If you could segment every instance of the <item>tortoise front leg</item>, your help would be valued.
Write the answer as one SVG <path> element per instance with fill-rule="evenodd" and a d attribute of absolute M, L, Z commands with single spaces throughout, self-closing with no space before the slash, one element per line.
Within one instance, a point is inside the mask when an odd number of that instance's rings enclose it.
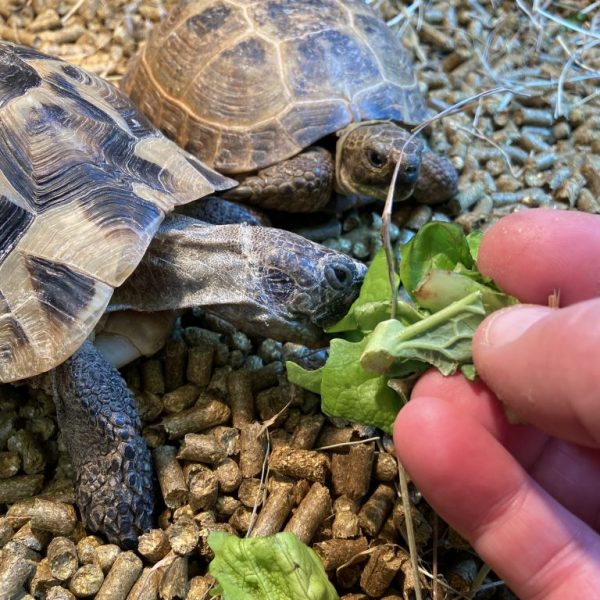
<path fill-rule="evenodd" d="M 254 174 L 243 179 L 238 187 L 226 192 L 222 195 L 230 200 L 252 204 L 265 208 L 289 212 L 315 212 L 327 204 L 331 197 L 334 177 L 334 163 L 331 154 L 323 148 L 311 147 L 296 156 L 261 170 Z"/>
<path fill-rule="evenodd" d="M 425 148 L 422 154 L 421 163 L 417 180 L 413 193 L 413 197 L 419 202 L 429 204 L 440 203 L 450 199 L 457 191 L 457 181 L 458 177 L 455 169 L 449 159 L 432 151 L 428 148 Z"/>
<path fill-rule="evenodd" d="M 121 376 L 98 352 L 91 343 L 86 342 L 79 351 L 54 371 L 54 396 L 59 424 L 76 473 L 76 498 L 85 526 L 92 531 L 102 532 L 109 541 L 127 548 L 133 547 L 141 533 L 151 527 L 154 502 L 153 472 L 150 452 L 140 434 L 140 422 L 133 398 Z"/>

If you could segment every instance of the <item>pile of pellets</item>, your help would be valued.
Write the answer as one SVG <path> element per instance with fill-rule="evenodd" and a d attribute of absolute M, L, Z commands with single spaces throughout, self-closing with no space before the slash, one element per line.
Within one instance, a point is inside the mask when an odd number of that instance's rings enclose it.
<path fill-rule="evenodd" d="M 404 531 L 404 514 L 396 492 L 397 464 L 389 449 L 391 443 L 372 428 L 326 419 L 320 411 L 318 397 L 286 382 L 283 360 L 307 360 L 305 347 L 266 340 L 256 344 L 240 332 L 219 333 L 196 325 L 180 326 L 159 356 L 130 365 L 122 372 L 138 403 L 145 438 L 152 450 L 162 501 L 156 528 L 141 537 L 136 552 L 126 552 L 85 532 L 76 516 L 71 468 L 60 437 L 57 441 L 52 400 L 42 392 L 7 386 L 0 388 L 0 447 L 0 502 L 10 505 L 0 521 L 0 590 L 10 590 L 17 599 L 25 588 L 33 597 L 51 600 L 94 597 L 102 600 L 201 599 L 214 582 L 205 572 L 213 555 L 206 542 L 210 531 L 225 531 L 241 536 L 265 536 L 284 530 L 293 532 L 305 543 L 312 544 L 341 590 L 361 587 L 373 597 L 381 597 L 394 579 L 407 590 L 413 583 L 396 572 L 409 561 L 398 533 Z M 423 543 L 429 539 L 431 530 L 421 515 Z"/>
<path fill-rule="evenodd" d="M 286 359 L 309 360 L 303 347 L 249 338 L 239 332 L 215 329 L 199 311 L 184 317 L 165 348 L 156 356 L 131 365 L 122 371 L 139 404 L 145 437 L 153 452 L 160 489 L 160 510 L 155 529 L 143 535 L 136 550 L 126 552 L 85 531 L 74 507 L 73 473 L 56 426 L 53 402 L 41 390 L 0 386 L 0 530 L 0 599 L 72 600 L 77 597 L 104 600 L 197 600 L 207 597 L 213 582 L 206 570 L 212 556 L 206 540 L 212 530 L 255 536 L 289 530 L 315 549 L 343 600 L 412 598 L 415 583 L 407 552 L 405 516 L 397 491 L 397 466 L 390 440 L 377 430 L 326 417 L 320 411 L 318 397 L 287 383 L 283 364 Z M 457 221 L 468 231 L 487 227 L 504 214 L 537 206 L 600 213 L 600 98 L 598 87 L 600 52 L 595 42 L 600 32 L 597 3 L 556 2 L 534 7 L 532 2 L 500 3 L 469 0 L 397 2 L 371 1 L 413 54 L 419 79 L 434 114 L 471 98 L 464 108 L 428 126 L 429 145 L 450 157 L 459 173 L 459 194 L 444 206 L 403 204 L 395 209 L 390 236 L 398 246 L 430 219 Z M 117 83 L 131 56 L 176 0 L 0 0 L 0 39 L 22 43 L 59 56 Z M 434 515 L 415 489 L 411 489 L 412 519 L 422 568 L 420 585 L 426 596 L 433 588 L 431 573 L 435 565 L 439 598 L 464 598 L 482 565 L 469 547 Z M 378 208 L 368 207 L 337 218 L 306 224 L 301 233 L 367 261 L 380 245 Z M 490 576 L 475 598 L 508 600 L 514 596 Z"/>

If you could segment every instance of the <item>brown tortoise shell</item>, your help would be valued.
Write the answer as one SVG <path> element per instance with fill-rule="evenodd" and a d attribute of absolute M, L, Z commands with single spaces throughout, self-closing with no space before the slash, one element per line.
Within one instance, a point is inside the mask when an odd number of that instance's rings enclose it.
<path fill-rule="evenodd" d="M 229 188 L 228 181 L 205 166 L 154 129 L 121 92 L 103 80 L 69 64 L 27 48 L 0 41 L 0 382 L 14 381 L 43 372 L 63 362 L 79 348 L 101 316 L 114 290 L 135 269 L 165 214 L 176 205 L 192 201 L 215 190 Z"/>
<path fill-rule="evenodd" d="M 316 141 L 356 121 L 373 120 L 391 120 L 412 125 L 428 116 L 424 101 L 418 88 L 409 55 L 380 17 L 361 0 L 188 0 L 182 2 L 151 34 L 145 46 L 132 63 L 121 87 L 154 123 L 179 144 L 221 172 L 231 174 L 244 173 L 271 165 L 296 154 Z"/>

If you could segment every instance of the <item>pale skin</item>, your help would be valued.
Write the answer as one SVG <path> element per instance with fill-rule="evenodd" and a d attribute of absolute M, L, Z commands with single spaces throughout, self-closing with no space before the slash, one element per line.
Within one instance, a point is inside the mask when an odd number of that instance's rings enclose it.
<path fill-rule="evenodd" d="M 484 236 L 477 266 L 503 289 L 519 297 L 527 306 L 513 307 L 490 316 L 478 329 L 473 344 L 475 366 L 484 382 L 472 384 L 459 375 L 447 378 L 432 372 L 421 378 L 395 423 L 394 436 L 398 456 L 434 509 L 473 545 L 477 552 L 522 600 L 531 600 L 597 597 L 600 581 L 600 416 L 598 409 L 600 374 L 597 362 L 600 334 L 600 216 L 540 209 L 517 213 L 503 219 Z M 555 288 L 560 290 L 560 310 L 547 308 L 547 297 Z M 526 424 L 510 425 L 498 397 Z"/>

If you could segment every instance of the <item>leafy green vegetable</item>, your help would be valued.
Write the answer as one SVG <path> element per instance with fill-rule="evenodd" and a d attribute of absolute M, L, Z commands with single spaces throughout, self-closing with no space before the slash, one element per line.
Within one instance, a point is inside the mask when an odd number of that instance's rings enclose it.
<path fill-rule="evenodd" d="M 475 365 L 468 363 L 470 364 L 463 364 L 460 369 L 462 374 L 470 381 L 474 381 L 476 377 L 476 372 L 474 366 Z"/>
<path fill-rule="evenodd" d="M 467 243 L 471 254 L 475 263 L 477 262 L 478 254 L 480 245 L 483 235 L 482 231 L 474 231 L 466 236 Z"/>
<path fill-rule="evenodd" d="M 360 358 L 361 366 L 367 370 L 396 377 L 407 376 L 403 371 L 404 364 L 417 360 L 435 366 L 445 375 L 453 373 L 462 364 L 471 360 L 471 341 L 475 331 L 485 314 L 480 292 L 474 292 L 460 300 L 453 302 L 443 309 L 406 328 L 394 319 L 381 322 L 369 337 L 365 349 Z"/>
<path fill-rule="evenodd" d="M 380 321 L 387 319 L 391 316 L 391 302 L 392 290 L 390 285 L 388 268 L 385 253 L 382 248 L 375 256 L 364 279 L 359 295 L 350 308 L 346 316 L 328 329 L 328 333 L 347 332 L 354 332 L 358 331 L 364 333 L 373 330 Z M 407 324 L 413 323 L 422 319 L 424 315 L 413 305 L 398 299 L 396 309 L 396 318 Z M 394 274 L 394 281 L 397 288 L 399 283 L 398 274 Z"/>
<path fill-rule="evenodd" d="M 423 227 L 402 249 L 402 260 L 400 266 L 400 277 L 407 292 L 414 300 L 414 292 L 419 284 L 432 269 L 439 269 L 452 271 L 459 263 L 468 269 L 474 268 L 474 261 L 465 236 L 461 229 L 456 225 L 446 223 L 430 222 Z"/>
<path fill-rule="evenodd" d="M 395 416 L 402 405 L 400 398 L 387 384 L 387 377 L 367 371 L 360 365 L 360 357 L 369 339 L 368 336 L 358 343 L 351 343 L 341 339 L 332 339 L 329 359 L 323 368 L 321 389 L 322 409 L 325 414 L 347 418 L 359 422 L 377 426 L 390 433 Z"/>
<path fill-rule="evenodd" d="M 387 265 L 383 251 L 376 256 L 367 274 L 360 294 L 347 315 L 328 331 L 343 332 L 346 340 L 332 339 L 329 357 L 325 365 L 316 371 L 308 371 L 288 362 L 288 378 L 293 382 L 321 395 L 323 412 L 376 426 L 390 433 L 396 413 L 407 398 L 407 394 L 394 391 L 404 389 L 403 383 L 433 365 L 447 376 L 460 369 L 470 380 L 476 376 L 472 360 L 471 342 L 476 328 L 489 312 L 515 303 L 516 299 L 500 291 L 491 280 L 476 271 L 475 262 L 481 239 L 480 233 L 465 236 L 460 228 L 453 224 L 434 222 L 423 227 L 410 242 L 403 247 L 399 274 L 402 285 L 417 305 L 401 300 L 397 301 L 395 318 L 391 318 L 391 290 Z"/>
<path fill-rule="evenodd" d="M 289 380 L 302 387 L 312 392 L 319 394 L 321 393 L 321 387 L 323 367 L 313 370 L 305 369 L 299 365 L 291 361 L 286 361 L 286 366 Z"/>
<path fill-rule="evenodd" d="M 415 301 L 423 308 L 435 313 L 473 293 L 479 293 L 486 312 L 490 313 L 517 301 L 513 298 L 508 296 L 486 283 L 482 283 L 483 277 L 473 277 L 479 274 L 475 271 L 462 270 L 461 272 L 433 269 L 427 273 L 417 286 L 414 292 Z"/>
<path fill-rule="evenodd" d="M 339 600 L 338 595 L 326 575 L 321 562 L 313 550 L 299 541 L 293 533 L 285 532 L 268 537 L 241 539 L 234 535 L 222 532 L 211 532 L 208 537 L 208 543 L 215 555 L 209 566 L 209 573 L 217 579 L 218 586 L 210 592 L 212 596 L 221 595 L 223 600 Z"/>

